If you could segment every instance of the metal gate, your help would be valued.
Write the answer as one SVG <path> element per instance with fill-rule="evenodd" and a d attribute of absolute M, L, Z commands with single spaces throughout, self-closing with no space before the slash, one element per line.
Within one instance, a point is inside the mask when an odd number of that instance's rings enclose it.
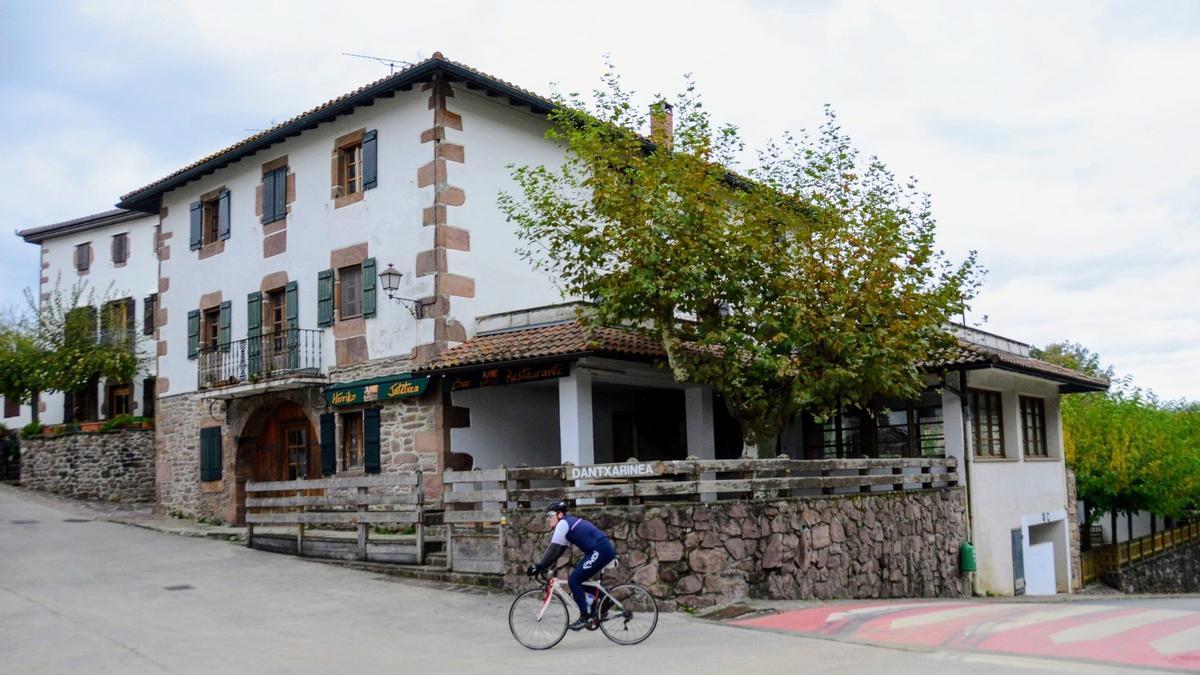
<path fill-rule="evenodd" d="M 0 438 L 0 481 L 20 481 L 20 451 L 19 440 L 16 434 L 10 433 Z"/>

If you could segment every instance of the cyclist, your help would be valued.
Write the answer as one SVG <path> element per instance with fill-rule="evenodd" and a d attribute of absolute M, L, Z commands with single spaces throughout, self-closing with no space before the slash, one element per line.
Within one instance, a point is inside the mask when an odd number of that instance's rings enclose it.
<path fill-rule="evenodd" d="M 614 546 L 604 533 L 589 521 L 567 513 L 569 509 L 567 502 L 560 500 L 547 507 L 547 516 L 553 529 L 551 542 L 541 561 L 527 569 L 527 574 L 533 576 L 551 567 L 571 543 L 582 550 L 583 556 L 568 578 L 569 587 L 580 613 L 579 618 L 567 627 L 576 632 L 588 625 L 589 615 L 583 583 L 595 575 L 612 561 L 616 554 Z"/>

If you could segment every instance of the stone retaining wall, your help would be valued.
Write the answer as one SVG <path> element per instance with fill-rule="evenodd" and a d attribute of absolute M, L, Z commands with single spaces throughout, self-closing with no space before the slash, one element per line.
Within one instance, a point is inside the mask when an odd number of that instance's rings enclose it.
<path fill-rule="evenodd" d="M 1104 583 L 1125 593 L 1144 594 L 1185 593 L 1200 593 L 1200 540 L 1184 544 L 1154 557 L 1123 568 L 1118 572 L 1109 572 L 1104 575 Z"/>
<path fill-rule="evenodd" d="M 966 538 L 964 489 L 951 489 L 740 502 L 682 503 L 578 508 L 577 514 L 594 522 L 613 539 L 620 561 L 616 570 L 605 575 L 606 582 L 615 583 L 630 579 L 649 588 L 667 609 L 700 608 L 750 598 L 777 599 L 810 599 L 920 597 L 966 597 L 970 588 L 958 569 L 958 547 Z M 505 588 L 514 589 L 528 584 L 523 569 L 540 558 L 550 538 L 542 511 L 514 511 L 504 532 Z"/>
<path fill-rule="evenodd" d="M 155 498 L 155 454 L 153 430 L 120 430 L 100 433 L 70 433 L 52 437 L 21 440 L 22 471 L 20 483 L 25 486 L 75 498 L 127 502 L 150 502 Z"/>

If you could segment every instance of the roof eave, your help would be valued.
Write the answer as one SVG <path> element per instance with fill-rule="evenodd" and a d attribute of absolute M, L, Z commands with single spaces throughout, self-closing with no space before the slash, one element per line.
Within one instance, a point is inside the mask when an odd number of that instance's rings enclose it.
<path fill-rule="evenodd" d="M 103 227 L 118 224 L 145 217 L 144 213 L 137 211 L 128 211 L 123 213 L 115 214 L 106 213 L 77 221 L 69 221 L 65 224 L 30 228 L 15 233 L 29 243 L 40 244 L 48 240 Z"/>
<path fill-rule="evenodd" d="M 508 98 L 510 103 L 527 104 L 535 112 L 548 112 L 555 107 L 552 103 L 506 84 L 439 58 L 433 58 L 398 75 L 395 79 L 389 78 L 338 103 L 278 128 L 260 138 L 207 161 L 195 167 L 145 188 L 122 196 L 116 207 L 149 213 L 158 212 L 162 195 L 171 190 L 220 169 L 237 160 L 246 157 L 352 111 L 358 107 L 370 104 L 375 99 L 427 79 L 435 72 L 443 72 L 455 78 L 474 83 Z"/>

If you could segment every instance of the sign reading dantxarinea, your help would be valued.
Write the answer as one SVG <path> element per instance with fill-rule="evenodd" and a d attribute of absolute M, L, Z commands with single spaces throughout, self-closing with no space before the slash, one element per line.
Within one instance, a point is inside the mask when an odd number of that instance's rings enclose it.
<path fill-rule="evenodd" d="M 564 466 L 564 478 L 570 480 L 610 479 L 651 477 L 662 475 L 667 467 L 661 462 L 645 462 L 641 463 L 627 462 L 628 463 L 573 466 Z"/>

